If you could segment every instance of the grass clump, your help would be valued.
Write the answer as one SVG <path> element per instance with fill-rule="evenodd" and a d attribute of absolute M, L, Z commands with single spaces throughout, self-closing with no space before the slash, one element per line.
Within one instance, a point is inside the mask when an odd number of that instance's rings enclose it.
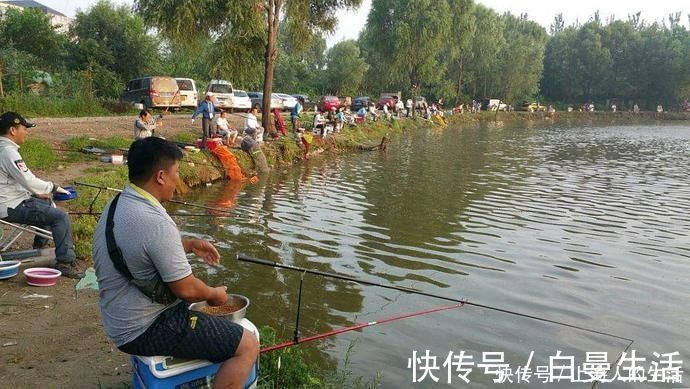
<path fill-rule="evenodd" d="M 295 347 L 290 347 L 264 354 L 261 354 L 260 359 L 261 376 L 259 377 L 258 388 L 266 389 L 273 388 L 323 387 L 323 381 L 317 377 L 317 371 L 316 366 L 308 364 L 305 360 L 303 349 L 299 346 Z M 260 330 L 261 347 L 277 344 L 276 337 L 276 330 L 269 326 L 263 326 Z"/>
<path fill-rule="evenodd" d="M 75 251 L 78 258 L 83 259 L 91 258 L 91 254 L 93 237 L 98 219 L 108 201 L 116 194 L 114 192 L 104 190 L 99 193 L 99 189 L 82 186 L 76 186 L 78 193 L 78 197 L 70 202 L 68 206 L 70 211 L 75 212 L 87 212 L 91 211 L 96 215 L 75 215 L 72 219 L 72 224 L 75 246 Z M 124 188 L 128 182 L 128 172 L 126 167 L 122 166 L 118 166 L 114 169 L 110 168 L 106 171 L 97 170 L 83 178 L 79 178 L 78 181 L 95 185 L 120 189 Z"/>
<path fill-rule="evenodd" d="M 352 388 L 379 388 L 380 373 L 372 380 L 368 381 L 363 377 L 354 375 L 350 368 L 352 355 L 355 349 L 357 341 L 353 341 L 348 346 L 343 364 L 343 368 L 325 372 L 323 367 L 319 367 L 306 361 L 305 348 L 310 346 L 300 345 L 284 348 L 260 355 L 260 365 L 261 372 L 257 386 L 261 389 L 286 388 L 325 388 L 329 389 Z M 262 348 L 276 344 L 276 330 L 269 326 L 264 326 L 259 329 Z"/>
<path fill-rule="evenodd" d="M 48 143 L 42 140 L 36 139 L 27 139 L 22 145 L 20 149 L 21 155 L 27 166 L 31 169 L 46 169 L 55 168 L 57 163 L 57 156 Z"/>
<path fill-rule="evenodd" d="M 91 146 L 107 150 L 116 150 L 122 148 L 129 148 L 132 142 L 133 142 L 131 138 L 120 136 L 114 136 L 103 139 L 96 139 L 85 136 L 76 136 L 68 139 L 64 142 L 68 149 L 76 151 L 79 151 L 83 148 Z"/>
<path fill-rule="evenodd" d="M 176 134 L 172 136 L 169 140 L 176 142 L 191 144 L 195 144 L 196 140 L 198 137 L 198 132 L 192 131 L 184 131 L 186 132 L 181 132 Z"/>

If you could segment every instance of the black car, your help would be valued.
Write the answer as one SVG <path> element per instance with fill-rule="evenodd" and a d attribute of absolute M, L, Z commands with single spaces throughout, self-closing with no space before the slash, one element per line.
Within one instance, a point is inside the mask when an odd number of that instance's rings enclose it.
<path fill-rule="evenodd" d="M 371 102 L 371 97 L 362 96 L 360 97 L 355 98 L 352 104 L 352 111 L 355 112 L 359 110 L 360 108 L 364 107 L 368 107 Z"/>

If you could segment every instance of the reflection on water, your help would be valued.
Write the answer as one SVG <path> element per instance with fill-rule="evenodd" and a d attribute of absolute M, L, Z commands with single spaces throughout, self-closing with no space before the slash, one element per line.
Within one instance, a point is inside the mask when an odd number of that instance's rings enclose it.
<path fill-rule="evenodd" d="M 688 360 L 690 345 L 685 331 L 690 325 L 689 243 L 690 217 L 690 127 L 681 125 L 640 125 L 625 127 L 518 128 L 492 124 L 469 128 L 421 131 L 407 134 L 393 142 L 387 153 L 365 153 L 310 161 L 307 165 L 277 171 L 256 185 L 217 185 L 195 192 L 186 199 L 234 209 L 234 218 L 185 218 L 179 221 L 184 232 L 216 239 L 224 257 L 222 268 L 195 267 L 212 283 L 224 284 L 253 300 L 249 315 L 258 325 L 273 325 L 284 340 L 292 337 L 300 274 L 235 261 L 237 252 L 324 271 L 344 273 L 374 281 L 415 288 L 593 328 L 635 339 L 633 348 L 650 360 L 653 352 L 677 351 Z M 439 357 L 439 366 L 450 351 L 467 350 L 479 363 L 483 351 L 504 351 L 508 363 L 524 364 L 530 351 L 535 351 L 534 363 L 547 361 L 558 350 L 571 352 L 581 364 L 585 351 L 607 351 L 612 362 L 626 345 L 613 339 L 470 307 L 414 318 L 326 339 L 312 356 L 328 368 L 340 362 L 349 343 L 358 339 L 351 369 L 368 379 L 380 371 L 383 387 L 409 387 L 412 375 L 406 364 L 413 351 L 433 350 Z M 444 305 L 441 301 L 319 277 L 306 276 L 301 319 L 303 336 L 350 324 Z M 491 386 L 491 381 L 478 370 L 469 375 L 474 384 Z"/>

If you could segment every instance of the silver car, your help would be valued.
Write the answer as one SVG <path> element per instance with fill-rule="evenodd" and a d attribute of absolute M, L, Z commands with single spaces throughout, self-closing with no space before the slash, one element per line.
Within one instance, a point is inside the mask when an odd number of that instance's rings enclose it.
<path fill-rule="evenodd" d="M 294 97 L 290 95 L 282 93 L 274 93 L 274 97 L 275 95 L 281 99 L 282 109 L 288 111 L 292 110 L 297 103 L 297 99 Z"/>
<path fill-rule="evenodd" d="M 263 108 L 263 92 L 247 92 L 247 94 L 251 100 L 252 107 L 262 110 Z M 273 94 L 271 100 L 271 104 L 270 109 L 277 108 L 282 109 L 282 100 Z"/>
<path fill-rule="evenodd" d="M 248 112 L 252 106 L 252 102 L 246 91 L 235 89 L 233 92 L 233 104 L 232 109 L 240 111 Z"/>

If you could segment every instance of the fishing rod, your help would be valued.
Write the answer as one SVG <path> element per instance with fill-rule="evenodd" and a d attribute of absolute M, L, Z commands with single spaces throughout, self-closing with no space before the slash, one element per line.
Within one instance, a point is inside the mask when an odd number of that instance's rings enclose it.
<path fill-rule="evenodd" d="M 628 347 L 635 341 L 625 337 L 572 324 L 509 310 L 484 304 L 472 302 L 466 300 L 434 294 L 416 289 L 412 288 L 379 283 L 361 279 L 350 276 L 310 269 L 257 258 L 238 253 L 237 258 L 240 261 L 253 263 L 267 266 L 295 271 L 354 282 L 360 284 L 395 290 L 418 295 L 459 303 L 526 318 L 583 331 L 625 341 L 630 343 Z"/>
<path fill-rule="evenodd" d="M 204 209 L 215 212 L 219 212 L 229 214 L 231 214 L 231 211 L 224 209 L 197 204 L 184 201 L 176 200 L 168 200 L 169 202 L 183 205 L 193 207 Z M 106 190 L 121 193 L 122 189 L 113 188 L 105 186 L 101 186 L 92 184 L 75 181 L 74 184 L 77 185 L 89 187 L 94 188 L 101 190 Z"/>
<path fill-rule="evenodd" d="M 183 213 L 168 213 L 169 216 L 174 217 L 196 217 L 219 218 L 236 218 L 233 216 L 222 216 L 207 214 L 189 213 L 191 214 Z M 69 215 L 74 216 L 100 216 L 102 215 L 94 212 L 69 212 Z"/>
<path fill-rule="evenodd" d="M 360 323 L 350 326 L 306 337 L 285 342 L 260 349 L 260 353 L 265 353 L 316 340 L 340 334 L 346 332 L 352 331 L 372 326 L 382 324 L 426 314 L 448 310 L 458 308 L 463 306 L 463 303 L 457 303 L 452 305 L 439 307 L 410 313 L 369 322 Z"/>

